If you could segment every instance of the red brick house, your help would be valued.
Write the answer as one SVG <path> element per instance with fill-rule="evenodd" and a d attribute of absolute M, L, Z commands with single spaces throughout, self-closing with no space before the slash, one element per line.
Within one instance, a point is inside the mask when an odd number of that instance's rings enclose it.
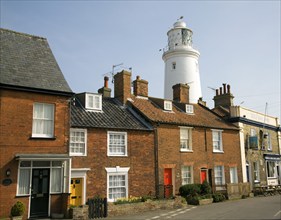
<path fill-rule="evenodd" d="M 0 187 L 0 218 L 9 216 L 12 205 L 17 201 L 22 201 L 27 208 L 23 219 L 32 218 L 47 217 L 54 213 L 63 213 L 66 209 L 68 197 L 71 159 L 68 154 L 69 116 L 69 100 L 73 94 L 62 74 L 45 38 L 20 33 L 0 28 L 0 71 L 1 75 L 0 80 L 0 175 L 1 182 Z"/>
<path fill-rule="evenodd" d="M 148 96 L 148 82 L 138 77 L 133 83 L 134 89 L 134 96 L 128 100 L 132 108 L 148 120 L 153 126 L 155 130 L 155 149 L 156 155 L 155 160 L 156 172 L 155 176 L 156 180 L 156 189 L 157 193 L 160 197 L 178 193 L 179 187 L 184 184 L 195 183 L 202 183 L 205 179 L 211 184 L 214 190 L 219 190 L 223 189 L 221 185 L 228 183 L 235 183 L 242 182 L 241 160 L 239 136 L 239 129 L 235 126 L 225 121 L 220 117 L 205 106 L 205 103 L 200 99 L 197 104 L 189 104 L 189 89 L 188 85 L 180 84 L 173 86 L 173 100 L 167 100 Z M 124 82 L 125 86 L 130 84 L 129 76 Z"/>
<path fill-rule="evenodd" d="M 115 75 L 114 80 L 114 97 L 110 97 L 111 89 L 108 88 L 108 78 L 105 77 L 105 86 L 99 90 L 99 93 L 91 93 L 87 92 L 75 95 L 75 99 L 71 107 L 71 124 L 69 148 L 70 155 L 72 159 L 71 176 L 71 187 L 70 204 L 75 205 L 85 204 L 88 198 L 99 196 L 103 198 L 107 197 L 109 202 L 112 202 L 119 198 L 127 198 L 131 196 L 136 196 L 155 195 L 154 160 L 154 132 L 150 124 L 133 110 L 130 106 L 125 105 L 126 100 L 124 96 L 124 90 L 128 91 L 130 97 L 130 84 L 124 84 L 126 77 L 130 77 L 131 73 L 127 72 L 122 72 Z"/>

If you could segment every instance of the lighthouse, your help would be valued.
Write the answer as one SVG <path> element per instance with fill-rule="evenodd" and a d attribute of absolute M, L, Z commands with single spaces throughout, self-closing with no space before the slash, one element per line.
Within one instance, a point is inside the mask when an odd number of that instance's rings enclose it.
<path fill-rule="evenodd" d="M 192 35 L 193 33 L 191 29 L 187 28 L 186 23 L 182 19 L 182 17 L 176 21 L 171 29 L 167 32 L 168 38 L 168 46 L 164 50 L 162 57 L 165 64 L 165 73 L 164 96 L 167 99 L 173 99 L 173 94 L 172 87 L 179 83 L 187 84 L 189 87 L 189 97 L 190 103 L 197 103 L 199 98 L 202 97 L 198 60 L 200 55 L 199 51 L 195 50 L 192 46 Z"/>

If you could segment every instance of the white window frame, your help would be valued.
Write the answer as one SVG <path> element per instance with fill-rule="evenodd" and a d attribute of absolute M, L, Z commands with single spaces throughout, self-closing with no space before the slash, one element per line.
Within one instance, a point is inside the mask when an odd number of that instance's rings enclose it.
<path fill-rule="evenodd" d="M 172 102 L 170 101 L 165 100 L 164 103 L 164 110 L 171 111 L 172 111 Z"/>
<path fill-rule="evenodd" d="M 214 171 L 215 185 L 217 185 L 219 186 L 215 188 L 218 190 L 224 188 L 220 186 L 225 184 L 225 177 L 224 170 L 224 166 L 220 165 L 219 165 L 214 167 Z M 220 181 L 217 180 L 220 179 Z M 217 169 L 220 168 L 219 170 Z"/>
<path fill-rule="evenodd" d="M 32 180 L 32 173 L 33 169 L 40 168 L 50 168 L 49 187 L 49 193 L 52 194 L 59 194 L 63 192 L 66 192 L 66 189 L 64 189 L 65 183 L 64 179 L 65 173 L 64 166 L 64 161 L 57 160 L 63 164 L 60 166 L 53 165 L 53 162 L 56 162 L 56 160 L 45 161 L 50 163 L 49 164 L 48 166 L 34 166 L 33 163 L 36 162 L 45 160 L 38 160 L 30 160 L 25 162 L 30 162 L 30 166 L 22 167 L 20 166 L 22 162 L 26 160 L 20 160 L 18 166 L 17 185 L 17 189 L 16 196 L 28 196 L 31 194 Z M 27 170 L 29 171 L 28 175 L 29 175 L 26 179 L 27 183 L 24 187 L 26 188 L 26 193 L 21 193 L 20 190 L 20 185 L 23 181 L 21 180 L 20 175 L 22 170 Z M 60 169 L 60 173 L 59 186 L 58 185 L 54 186 L 53 182 L 54 174 L 54 170 L 57 170 Z"/>
<path fill-rule="evenodd" d="M 223 149 L 222 134 L 223 130 L 212 129 L 212 138 L 213 148 L 213 152 L 218 153 L 223 153 Z M 215 140 L 214 138 L 216 137 L 213 135 L 218 134 L 218 136 L 219 140 Z M 215 142 L 218 142 L 218 150 L 216 147 Z"/>
<path fill-rule="evenodd" d="M 87 156 L 87 129 L 82 129 L 72 128 L 70 129 L 69 146 L 69 155 L 72 156 Z M 84 153 L 80 152 L 74 152 L 73 153 L 72 148 L 71 144 L 73 143 L 74 144 L 83 144 L 83 142 L 81 140 L 77 140 L 77 142 L 72 142 L 72 132 L 80 132 L 84 133 L 84 149 Z"/>
<path fill-rule="evenodd" d="M 258 161 L 254 161 L 253 164 L 253 179 L 255 183 L 259 183 L 260 181 L 260 173 L 259 169 L 260 170 L 259 166 L 259 162 Z"/>
<path fill-rule="evenodd" d="M 192 128 L 190 127 L 180 127 L 180 151 L 183 152 L 192 152 Z M 182 142 L 185 142 L 186 143 L 186 147 L 182 147 Z M 187 132 L 187 138 L 185 138 L 183 133 L 186 132 Z"/>
<path fill-rule="evenodd" d="M 237 184 L 238 182 L 238 180 L 237 167 L 231 167 L 229 168 L 230 176 L 230 183 Z"/>
<path fill-rule="evenodd" d="M 189 104 L 187 104 L 185 105 L 186 109 L 186 113 L 191 114 L 195 113 L 194 112 L 194 106 Z"/>
<path fill-rule="evenodd" d="M 264 141 L 266 141 L 267 145 L 267 149 L 268 151 L 272 151 L 271 137 L 269 132 L 265 132 L 263 135 Z M 267 135 L 267 138 L 264 138 L 264 135 Z"/>
<path fill-rule="evenodd" d="M 108 131 L 107 134 L 107 156 L 114 156 L 118 157 L 123 156 L 128 156 L 127 149 L 127 132 L 120 132 L 112 131 Z M 124 154 L 122 153 L 115 152 L 115 153 L 110 151 L 110 144 L 111 138 L 110 140 L 111 135 L 121 135 L 123 136 L 124 134 Z"/>
<path fill-rule="evenodd" d="M 193 166 L 182 166 L 181 173 L 182 181 L 182 185 L 191 184 L 193 184 Z M 186 170 L 187 169 L 189 170 Z"/>
<path fill-rule="evenodd" d="M 32 133 L 32 137 L 45 138 L 54 138 L 54 122 L 55 110 L 55 106 L 54 104 L 44 103 L 35 102 L 33 105 L 33 114 Z M 40 114 L 42 114 L 42 117 L 36 115 L 38 115 L 38 112 L 36 112 L 36 105 L 38 108 L 40 104 L 42 107 L 42 111 L 44 111 L 39 113 Z M 47 110 L 45 109 L 50 108 L 51 108 L 52 111 L 49 117 L 44 114 Z M 49 129 L 46 130 L 50 130 L 44 133 L 45 125 L 46 127 L 47 123 L 49 123 Z M 40 130 L 40 132 L 37 131 Z"/>
<path fill-rule="evenodd" d="M 125 191 L 125 196 L 127 199 L 129 194 L 128 191 L 129 191 L 128 184 L 128 172 L 130 168 L 131 167 L 121 167 L 118 166 L 114 167 L 107 167 L 105 168 L 107 173 L 107 197 L 109 202 L 113 202 L 122 197 L 114 198 L 110 198 L 109 192 L 110 186 L 109 182 L 110 176 L 125 176 L 125 186 L 122 188 L 125 188 L 126 192 Z M 121 188 L 120 185 L 119 188 Z"/>
<path fill-rule="evenodd" d="M 102 96 L 103 95 L 99 94 L 86 93 L 86 95 L 85 106 L 87 110 L 92 110 L 101 111 L 102 109 Z"/>
<path fill-rule="evenodd" d="M 276 162 L 275 161 L 267 160 L 266 162 L 267 174 L 267 178 L 276 178 L 277 176 Z M 274 165 L 273 167 L 268 165 L 272 164 Z M 270 175 L 272 171 L 273 175 L 273 176 Z"/>

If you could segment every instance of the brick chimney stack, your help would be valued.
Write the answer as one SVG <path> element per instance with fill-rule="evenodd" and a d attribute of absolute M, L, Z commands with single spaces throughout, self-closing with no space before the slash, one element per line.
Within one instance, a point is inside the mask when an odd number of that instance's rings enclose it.
<path fill-rule="evenodd" d="M 104 98 L 105 97 L 111 97 L 111 90 L 112 89 L 108 88 L 108 83 L 109 77 L 105 76 L 104 79 L 104 87 L 100 88 L 98 91 L 98 93 L 102 94 Z"/>
<path fill-rule="evenodd" d="M 122 104 L 125 104 L 128 98 L 131 98 L 131 73 L 127 71 L 123 70 L 122 71 L 114 75 L 114 97 L 118 99 Z"/>
<path fill-rule="evenodd" d="M 173 100 L 176 101 L 183 103 L 189 103 L 189 89 L 190 87 L 186 84 L 178 83 L 180 84 L 177 84 L 172 87 L 173 89 Z"/>
<path fill-rule="evenodd" d="M 223 87 L 224 88 L 220 87 L 219 89 L 216 89 L 216 94 L 213 99 L 214 101 L 215 107 L 217 107 L 221 106 L 226 108 L 230 108 L 228 107 L 233 106 L 233 100 L 234 96 L 231 93 L 230 89 L 230 85 L 226 85 L 224 82 Z"/>
<path fill-rule="evenodd" d="M 133 94 L 136 96 L 148 97 L 148 81 L 141 79 L 139 75 L 138 77 L 137 75 L 136 80 L 133 81 Z"/>

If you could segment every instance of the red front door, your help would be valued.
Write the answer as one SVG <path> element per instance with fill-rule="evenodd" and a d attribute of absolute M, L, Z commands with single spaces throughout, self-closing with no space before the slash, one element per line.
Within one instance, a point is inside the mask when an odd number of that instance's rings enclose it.
<path fill-rule="evenodd" d="M 205 170 L 201 170 L 201 183 L 202 183 L 206 180 L 207 182 L 207 170 L 203 169 Z"/>
<path fill-rule="evenodd" d="M 173 194 L 172 178 L 172 169 L 170 168 L 165 168 L 164 171 L 164 194 L 165 198 L 170 198 Z"/>

